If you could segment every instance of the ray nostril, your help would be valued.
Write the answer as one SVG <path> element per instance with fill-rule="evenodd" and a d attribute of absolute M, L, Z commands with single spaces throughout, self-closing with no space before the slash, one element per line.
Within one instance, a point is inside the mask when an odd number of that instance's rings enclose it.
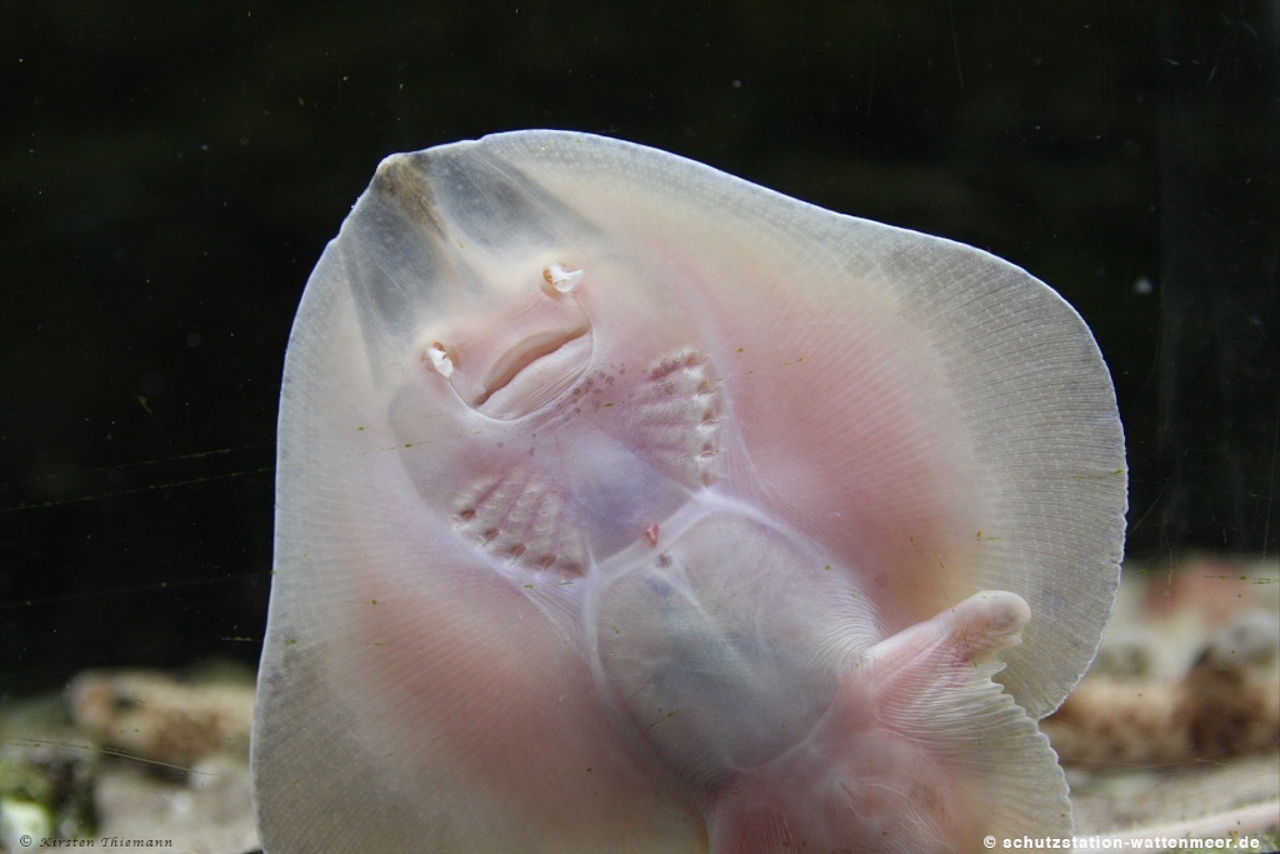
<path fill-rule="evenodd" d="M 447 347 L 439 342 L 434 342 L 424 350 L 422 357 L 423 364 L 447 378 L 452 376 L 455 366 L 455 360 Z"/>
<path fill-rule="evenodd" d="M 571 294 L 578 288 L 584 275 L 584 270 L 569 270 L 561 263 L 553 263 L 543 269 L 542 274 L 544 281 L 559 294 Z"/>

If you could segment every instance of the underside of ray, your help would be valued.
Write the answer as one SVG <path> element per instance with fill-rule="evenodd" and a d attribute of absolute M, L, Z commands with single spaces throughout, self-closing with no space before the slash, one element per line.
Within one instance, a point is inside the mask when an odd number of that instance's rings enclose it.
<path fill-rule="evenodd" d="M 526 130 L 389 158 L 312 274 L 291 338 L 281 401 L 275 571 L 254 738 L 254 777 L 268 854 L 318 850 L 705 851 L 706 839 L 696 801 L 619 744 L 617 723 L 601 705 L 580 630 L 592 617 L 576 597 L 603 573 L 586 526 L 614 481 L 667 510 L 685 496 L 744 514 L 807 544 L 795 554 L 830 552 L 878 617 L 873 642 L 945 613 L 979 590 L 1007 591 L 1025 599 L 1030 617 L 996 678 L 1033 720 L 1057 706 L 1091 659 L 1114 598 L 1126 500 L 1123 440 L 1107 369 L 1084 323 L 1056 293 L 1012 265 L 960 244 L 827 212 L 664 152 L 585 134 Z M 633 338 L 610 340 L 603 318 L 585 308 L 542 334 L 482 338 L 467 351 L 434 327 L 463 334 L 509 308 L 525 286 L 554 308 L 592 306 L 593 294 L 609 293 Z M 595 433 L 558 431 L 587 379 L 626 369 L 632 392 L 588 413 Z M 674 531 L 656 518 L 626 521 L 609 556 L 638 554 L 658 571 Z M 651 306 L 678 305 L 678 316 L 654 322 Z M 517 432 L 528 416 L 539 422 L 538 442 Z"/>

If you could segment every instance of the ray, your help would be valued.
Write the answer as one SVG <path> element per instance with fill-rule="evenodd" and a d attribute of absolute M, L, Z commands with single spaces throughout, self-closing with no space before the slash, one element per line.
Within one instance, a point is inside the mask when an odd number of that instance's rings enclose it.
<path fill-rule="evenodd" d="M 311 274 L 288 345 L 280 408 L 275 570 L 251 750 L 256 806 L 266 854 L 309 851 L 576 852 L 973 851 L 984 837 L 1070 833 L 1066 781 L 1037 721 L 1059 705 L 1093 658 L 1115 597 L 1127 504 L 1123 437 L 1108 370 L 1085 323 L 1059 295 L 1024 271 L 970 246 L 823 210 L 669 153 L 612 139 L 563 131 L 518 131 L 387 158 Z"/>

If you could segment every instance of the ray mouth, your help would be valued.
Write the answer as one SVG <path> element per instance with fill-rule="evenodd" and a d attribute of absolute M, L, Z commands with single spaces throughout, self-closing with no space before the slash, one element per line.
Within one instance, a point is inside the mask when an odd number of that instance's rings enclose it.
<path fill-rule="evenodd" d="M 484 379 L 469 402 L 472 408 L 485 415 L 502 420 L 511 420 L 534 411 L 552 400 L 572 384 L 585 370 L 592 352 L 592 336 L 588 325 L 583 324 L 567 328 L 552 329 L 526 336 L 504 350 L 485 374 Z"/>

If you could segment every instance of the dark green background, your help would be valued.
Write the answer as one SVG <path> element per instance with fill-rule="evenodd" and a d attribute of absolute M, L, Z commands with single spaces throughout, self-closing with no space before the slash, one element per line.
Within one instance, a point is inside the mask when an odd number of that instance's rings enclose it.
<path fill-rule="evenodd" d="M 1057 287 L 1091 324 L 1114 372 L 1132 465 L 1130 553 L 1163 562 L 1190 549 L 1274 554 L 1280 541 L 1277 280 L 1278 5 L 1259 2 L 954 2 L 948 3 L 196 3 L 0 4 L 0 698 L 55 685 L 86 664 L 181 664 L 209 654 L 257 658 L 269 585 L 274 417 L 282 357 L 293 310 L 312 264 L 385 154 L 520 127 L 575 128 L 660 146 L 823 206 L 967 241 L 1010 259 Z"/>

